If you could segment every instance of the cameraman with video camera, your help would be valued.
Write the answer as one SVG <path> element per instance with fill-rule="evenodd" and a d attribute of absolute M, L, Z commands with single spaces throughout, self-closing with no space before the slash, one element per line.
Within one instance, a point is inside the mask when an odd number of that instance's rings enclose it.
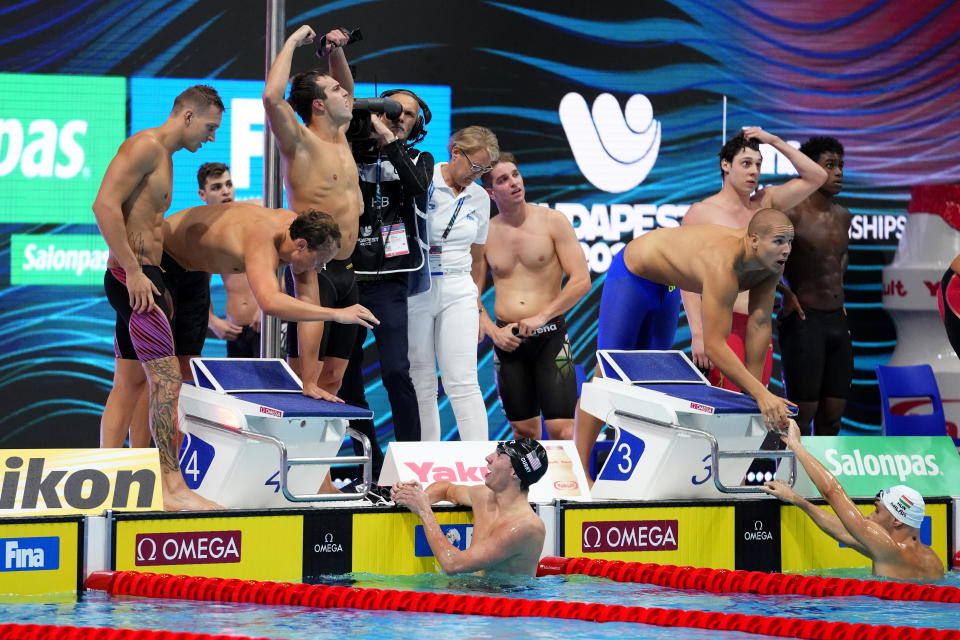
<path fill-rule="evenodd" d="M 434 158 L 412 147 L 426 136 L 425 126 L 431 119 L 429 107 L 413 92 L 403 88 L 383 92 L 380 99 L 356 100 L 353 123 L 347 133 L 357 165 L 364 207 L 360 220 L 358 240 L 352 256 L 361 303 L 381 321 L 373 330 L 378 350 L 382 380 L 392 408 L 394 429 L 397 441 L 419 441 L 421 436 L 417 398 L 409 373 L 407 319 L 408 274 L 419 269 L 424 260 L 417 220 L 423 218 L 434 169 Z M 350 405 L 367 406 L 363 381 L 363 346 L 366 332 L 362 329 L 357 335 L 339 396 Z M 383 461 L 372 420 L 352 421 L 351 426 L 369 437 L 373 445 L 375 478 L 379 473 Z"/>

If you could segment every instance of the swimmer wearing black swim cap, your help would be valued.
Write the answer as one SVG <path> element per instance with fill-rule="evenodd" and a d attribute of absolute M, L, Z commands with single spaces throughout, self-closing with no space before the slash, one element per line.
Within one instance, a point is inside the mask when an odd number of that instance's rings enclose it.
<path fill-rule="evenodd" d="M 535 483 L 546 473 L 548 462 L 547 452 L 539 442 L 529 437 L 515 440 L 503 441 L 498 443 L 496 448 L 497 452 L 507 455 L 510 459 L 514 470 L 521 482 L 521 488 L 525 490 L 531 485 Z"/>
<path fill-rule="evenodd" d="M 428 485 L 425 489 L 416 481 L 396 482 L 391 489 L 391 497 L 395 503 L 406 507 L 422 519 L 424 535 L 441 569 L 448 574 L 471 572 L 497 573 L 511 575 L 535 575 L 545 539 L 545 525 L 529 503 L 528 488 L 544 476 L 548 466 L 547 452 L 537 440 L 524 438 L 497 443 L 495 450 L 485 457 L 487 464 L 483 484 L 466 485 L 440 481 Z M 473 533 L 469 546 L 465 548 L 455 545 L 446 537 L 433 512 L 431 505 L 442 501 L 471 506 L 473 511 Z"/>

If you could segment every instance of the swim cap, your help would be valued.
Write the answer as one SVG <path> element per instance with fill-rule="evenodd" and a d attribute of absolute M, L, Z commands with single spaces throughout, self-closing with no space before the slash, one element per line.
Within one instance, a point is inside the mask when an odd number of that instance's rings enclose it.
<path fill-rule="evenodd" d="M 497 444 L 497 451 L 509 456 L 513 468 L 521 483 L 521 487 L 525 489 L 537 481 L 545 474 L 548 464 L 547 452 L 539 442 L 529 437 L 516 440 L 502 441 Z"/>
<path fill-rule="evenodd" d="M 911 488 L 904 485 L 896 485 L 880 492 L 878 497 L 886 508 L 896 519 L 909 526 L 920 529 L 924 516 L 925 504 L 921 494 Z"/>

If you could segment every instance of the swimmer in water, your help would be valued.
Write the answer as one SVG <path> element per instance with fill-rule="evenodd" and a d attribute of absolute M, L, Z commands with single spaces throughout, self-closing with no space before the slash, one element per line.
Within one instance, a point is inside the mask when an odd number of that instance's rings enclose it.
<path fill-rule="evenodd" d="M 871 559 L 873 574 L 899 579 L 924 580 L 943 578 L 944 564 L 934 550 L 920 541 L 920 528 L 923 522 L 925 505 L 921 495 L 916 491 L 902 484 L 880 491 L 874 500 L 875 510 L 868 516 L 863 515 L 833 475 L 811 454 L 802 446 L 799 426 L 791 419 L 788 430 L 782 438 L 795 455 L 821 494 L 833 509 L 833 513 L 819 508 L 797 494 L 784 482 L 777 480 L 765 483 L 763 491 L 802 509 L 821 530 L 842 544 L 855 550 Z"/>
<path fill-rule="evenodd" d="M 426 538 L 442 570 L 447 574 L 482 572 L 515 575 L 535 575 L 545 539 L 545 526 L 528 502 L 528 488 L 546 473 L 548 463 L 546 450 L 535 439 L 523 438 L 498 443 L 494 452 L 486 457 L 487 471 L 483 485 L 467 486 L 444 481 L 432 483 L 424 490 L 418 482 L 398 482 L 391 488 L 391 496 L 396 504 L 405 506 L 422 520 Z M 439 525 L 430 505 L 441 501 L 471 506 L 473 511 L 474 528 L 470 546 L 463 550 L 452 544 Z"/>

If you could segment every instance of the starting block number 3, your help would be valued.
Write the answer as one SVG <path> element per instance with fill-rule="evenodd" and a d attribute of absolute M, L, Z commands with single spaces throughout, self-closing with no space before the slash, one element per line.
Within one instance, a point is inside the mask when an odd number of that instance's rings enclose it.
<path fill-rule="evenodd" d="M 598 479 L 614 481 L 626 481 L 631 477 L 645 449 L 645 444 L 642 439 L 624 430 L 619 430 L 618 438 L 604 466 L 599 475 Z"/>

